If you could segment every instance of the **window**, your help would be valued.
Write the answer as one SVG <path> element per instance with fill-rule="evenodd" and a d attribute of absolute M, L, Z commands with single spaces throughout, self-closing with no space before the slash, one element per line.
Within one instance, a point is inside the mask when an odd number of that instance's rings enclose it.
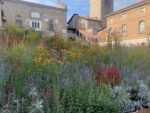
<path fill-rule="evenodd" d="M 108 33 L 110 38 L 112 36 L 113 32 L 112 33 L 112 28 L 109 28 L 109 32 Z"/>
<path fill-rule="evenodd" d="M 40 13 L 36 12 L 31 12 L 31 17 L 34 18 L 40 18 Z"/>
<path fill-rule="evenodd" d="M 23 23 L 21 15 L 17 15 L 16 18 L 16 24 L 19 28 L 23 28 Z"/>
<path fill-rule="evenodd" d="M 30 24 L 31 28 L 32 28 L 37 31 L 41 31 L 42 25 L 41 27 L 41 22 L 39 21 L 31 21 Z"/>
<path fill-rule="evenodd" d="M 109 17 L 109 22 L 113 22 L 113 18 L 111 17 Z"/>
<path fill-rule="evenodd" d="M 54 24 L 53 20 L 49 20 L 48 27 L 49 31 L 54 31 Z"/>
<path fill-rule="evenodd" d="M 123 19 L 126 19 L 128 15 L 126 14 L 128 13 L 124 13 L 122 16 Z"/>
<path fill-rule="evenodd" d="M 145 22 L 143 20 L 139 22 L 139 31 L 140 33 L 144 33 L 145 31 Z"/>
<path fill-rule="evenodd" d="M 141 7 L 139 11 L 140 13 L 144 13 L 146 11 L 145 7 Z"/>
<path fill-rule="evenodd" d="M 125 24 L 123 25 L 122 26 L 122 34 L 123 36 L 127 35 L 127 25 Z"/>

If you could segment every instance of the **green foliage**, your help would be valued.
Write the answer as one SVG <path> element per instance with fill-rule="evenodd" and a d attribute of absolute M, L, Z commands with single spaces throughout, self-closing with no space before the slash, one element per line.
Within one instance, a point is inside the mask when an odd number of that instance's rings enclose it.
<path fill-rule="evenodd" d="M 0 104 L 4 104 L 5 103 L 6 93 L 5 95 L 6 91 L 6 87 L 8 82 L 9 76 L 11 72 L 10 66 L 8 64 L 5 60 L 0 58 L 0 101 L 1 99 Z"/>
<path fill-rule="evenodd" d="M 144 67 L 139 71 L 144 73 L 144 81 L 148 80 L 146 76 L 150 75 L 149 74 L 149 66 L 150 60 L 148 47 L 120 47 L 118 46 L 114 48 L 100 47 L 96 45 L 88 45 L 82 40 L 70 41 L 60 36 L 48 37 L 49 38 L 43 37 L 42 39 L 39 33 L 31 30 L 22 31 L 14 25 L 9 25 L 6 30 L 8 35 L 11 37 L 20 37 L 24 39 L 21 42 L 17 43 L 12 46 L 8 48 L 0 48 L 1 53 L 0 55 L 0 59 L 2 59 L 2 63 L 0 63 L 0 70 L 4 70 L 0 74 L 2 74 L 3 72 L 3 76 L 0 75 L 0 100 L 4 101 L 0 104 L 5 104 L 9 102 L 2 98 L 8 96 L 6 87 L 8 84 L 8 79 L 13 88 L 12 92 L 19 100 L 24 100 L 21 110 L 23 112 L 29 112 L 60 113 L 122 113 L 120 109 L 119 103 L 122 98 L 112 99 L 111 94 L 111 90 L 113 88 L 106 84 L 97 85 L 95 79 L 96 69 L 106 69 L 111 66 L 115 65 L 122 75 L 127 76 L 122 71 L 127 65 L 133 71 L 137 69 L 137 62 L 143 60 L 145 65 L 141 64 L 139 65 Z M 17 111 L 17 106 L 13 107 L 16 110 L 11 110 L 10 106 L 8 108 L 10 112 Z M 38 51 L 39 45 L 43 45 L 45 48 L 40 48 L 41 52 Z M 35 94 L 31 90 L 36 88 Z M 10 98 L 10 103 L 15 103 L 11 100 Z M 50 60 L 51 58 L 53 58 L 51 63 Z M 132 78 L 130 81 L 133 83 Z M 50 61 L 48 63 L 44 61 Z M 135 73 L 129 73 L 130 75 Z M 31 95 L 31 93 L 36 95 Z M 34 58 L 36 58 L 36 62 Z M 127 81 L 129 81 L 128 77 Z M 17 104 L 13 104 L 12 106 Z"/>
<path fill-rule="evenodd" d="M 58 48 L 62 48 L 67 49 L 71 47 L 71 45 L 68 41 L 68 40 L 62 37 L 58 36 L 52 36 L 54 37 L 49 37 L 45 39 L 47 41 L 45 41 L 48 48 L 56 48 L 54 49 Z"/>
<path fill-rule="evenodd" d="M 41 32 L 37 32 L 32 30 L 26 30 L 25 33 L 25 40 L 29 43 L 31 44 L 35 42 L 39 39 L 43 37 L 42 36 Z"/>
<path fill-rule="evenodd" d="M 16 45 L 15 45 L 11 48 L 9 48 L 7 53 L 5 53 L 7 57 L 13 61 L 14 60 L 21 58 L 23 56 L 27 49 L 27 46 L 25 44 L 21 43 Z"/>
<path fill-rule="evenodd" d="M 23 36 L 23 30 L 22 30 L 15 24 L 10 24 L 5 27 L 7 35 L 12 36 Z"/>
<path fill-rule="evenodd" d="M 94 88 L 96 87 L 88 84 L 83 84 L 76 88 L 70 87 L 64 91 L 63 100 L 62 100 L 65 111 L 63 112 L 72 113 L 78 113 L 76 112 L 85 113 L 94 113 L 92 112 L 99 113 L 106 113 L 104 112 L 111 113 L 121 113 L 121 112 L 118 108 L 118 103 L 114 101 L 112 102 L 110 98 L 110 94 L 109 92 L 110 88 L 108 86 L 104 85 L 100 87 Z"/>

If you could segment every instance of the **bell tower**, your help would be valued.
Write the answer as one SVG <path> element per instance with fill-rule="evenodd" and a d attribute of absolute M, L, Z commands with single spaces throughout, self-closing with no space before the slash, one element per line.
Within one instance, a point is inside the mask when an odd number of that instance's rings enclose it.
<path fill-rule="evenodd" d="M 108 14 L 113 12 L 113 0 L 90 0 L 90 17 L 94 18 L 98 18 L 97 19 L 102 21 L 102 27 L 105 27 L 106 23 L 106 17 L 104 17 Z"/>

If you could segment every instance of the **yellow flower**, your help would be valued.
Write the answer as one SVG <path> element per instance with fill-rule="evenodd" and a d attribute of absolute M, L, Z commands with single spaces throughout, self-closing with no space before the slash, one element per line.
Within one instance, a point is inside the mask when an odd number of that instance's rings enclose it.
<path fill-rule="evenodd" d="M 45 60 L 46 64 L 51 64 L 52 62 L 52 58 L 50 59 Z"/>
<path fill-rule="evenodd" d="M 62 52 L 65 52 L 65 49 L 61 49 Z"/>
<path fill-rule="evenodd" d="M 37 47 L 39 48 L 38 49 L 39 51 L 43 51 L 44 49 L 45 48 L 41 45 Z"/>
<path fill-rule="evenodd" d="M 36 63 L 40 63 L 42 59 L 43 58 L 36 56 L 38 57 L 36 57 L 32 60 Z"/>
<path fill-rule="evenodd" d="M 62 61 L 61 60 L 57 60 L 58 65 L 59 64 L 62 64 Z"/>

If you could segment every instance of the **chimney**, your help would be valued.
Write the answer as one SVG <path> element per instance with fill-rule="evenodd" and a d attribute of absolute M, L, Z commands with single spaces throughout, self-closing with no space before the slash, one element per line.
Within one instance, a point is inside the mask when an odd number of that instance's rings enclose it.
<path fill-rule="evenodd" d="M 56 7 L 63 9 L 67 9 L 67 6 L 59 0 L 57 0 Z"/>

